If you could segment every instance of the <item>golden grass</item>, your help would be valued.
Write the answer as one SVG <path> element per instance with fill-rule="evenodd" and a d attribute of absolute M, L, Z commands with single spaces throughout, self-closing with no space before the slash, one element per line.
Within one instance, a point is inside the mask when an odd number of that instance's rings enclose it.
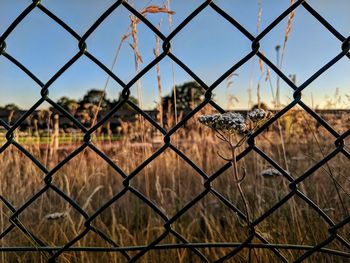
<path fill-rule="evenodd" d="M 333 138 L 313 121 L 297 111 L 292 111 L 279 121 L 278 126 L 258 136 L 256 143 L 258 147 L 296 178 L 334 149 Z M 53 190 L 49 189 L 20 214 L 18 225 L 24 228 L 17 227 L 0 240 L 2 247 L 30 246 L 35 247 L 39 245 L 28 231 L 38 237 L 49 246 L 63 246 L 84 230 L 85 218 Z M 204 190 L 203 179 L 192 167 L 168 148 L 137 174 L 131 181 L 131 186 L 145 196 L 170 218 L 178 212 L 189 202 Z M 52 184 L 60 189 L 90 215 L 97 211 L 102 205 L 124 189 L 122 176 L 90 149 L 86 149 L 61 168 L 53 177 Z M 95 219 L 92 224 L 120 246 L 136 246 L 149 244 L 164 232 L 164 220 L 132 192 L 128 191 Z M 242 242 L 247 238 L 246 223 L 212 194 L 208 194 L 172 224 L 172 228 L 191 243 Z M 299 197 L 295 196 L 259 224 L 256 230 L 271 243 L 288 244 L 315 245 L 328 237 L 328 226 L 313 209 Z M 301 191 L 312 200 L 336 223 L 349 216 L 349 180 L 346 176 L 350 167 L 349 160 L 339 153 L 335 158 L 319 169 L 311 176 L 299 185 Z M 14 146 L 9 146 L 0 156 L 0 195 L 17 208 L 22 206 L 36 193 L 45 186 L 43 179 L 46 175 Z M 255 152 L 251 152 L 243 160 L 238 162 L 238 169 L 245 172 L 246 176 L 242 184 L 252 220 L 257 219 L 290 191 L 287 181 L 280 176 L 268 178 L 260 174 L 271 166 Z M 122 123 L 124 135 L 120 141 L 101 142 L 95 138 L 92 142 L 128 175 L 163 145 L 153 139 L 155 132 L 145 121 L 134 124 Z M 197 122 L 192 121 L 172 136 L 173 143 L 209 176 L 226 164 L 216 153 L 229 154 L 229 150 L 214 135 L 210 130 L 199 126 Z M 44 148 L 37 132 L 32 135 L 38 144 L 24 144 L 25 148 L 50 170 L 80 145 L 77 141 L 53 150 L 48 144 Z M 189 249 L 153 250 L 143 256 L 139 262 L 200 262 L 199 258 Z M 244 212 L 245 205 L 237 190 L 231 171 L 227 170 L 212 183 L 213 188 Z M 59 258 L 60 262 L 126 262 L 121 253 L 65 252 Z M 139 49 L 137 26 L 139 19 L 131 14 L 129 29 L 118 46 L 112 68 L 115 64 L 122 44 L 131 36 L 132 41 L 130 45 L 135 55 L 135 72 L 139 71 L 142 58 Z M 36 252 L 1 253 L 0 262 L 46 262 L 49 254 Z M 95 233 L 91 231 L 74 246 L 107 247 L 112 246 Z M 278 258 L 268 249 L 252 249 L 252 262 L 281 262 Z M 150 5 L 141 10 L 141 14 L 167 13 L 170 33 L 172 29 L 172 13 L 169 0 L 167 6 L 161 7 Z M 199 250 L 212 262 L 230 252 L 230 248 L 204 248 Z M 0 227 L 1 233 L 10 225 L 9 218 L 13 214 L 4 202 L 0 202 Z M 310 262 L 339 262 L 343 258 L 317 253 L 309 258 Z M 177 123 L 178 116 L 175 98 L 174 111 L 164 109 L 169 127 Z M 280 68 L 294 17 L 294 10 L 288 18 L 281 59 Z M 280 250 L 290 262 L 300 256 L 303 252 L 292 250 Z M 246 262 L 249 252 L 245 249 L 227 262 Z M 173 235 L 169 235 L 161 243 L 174 244 L 180 241 Z M 262 59 L 258 61 L 262 75 L 266 70 L 266 80 L 271 82 L 269 68 L 263 69 Z M 258 1 L 259 7 L 257 27 L 259 33 L 262 14 L 261 1 Z M 349 239 L 349 225 L 338 232 Z M 344 250 L 341 244 L 334 242 L 328 248 Z M 138 98 L 142 107 L 141 85 L 137 83 Z M 173 91 L 176 97 L 174 67 L 172 63 Z M 159 54 L 159 39 L 156 40 L 155 56 Z M 160 69 L 157 64 L 157 78 L 160 85 Z M 130 256 L 136 255 L 137 251 L 129 251 Z M 257 90 L 258 100 L 260 105 L 260 90 Z M 161 86 L 159 85 L 159 94 L 161 99 Z"/>
<path fill-rule="evenodd" d="M 169 217 L 173 216 L 191 200 L 204 190 L 203 179 L 185 162 L 169 149 L 148 165 L 131 181 L 131 185 L 153 202 Z M 123 189 L 123 178 L 95 153 L 91 149 L 87 149 L 69 162 L 53 176 L 53 183 L 73 199 L 90 215 L 117 193 Z M 94 225 L 120 246 L 146 245 L 154 240 L 164 232 L 164 221 L 133 193 L 128 192 L 93 221 Z M 246 223 L 210 193 L 172 224 L 173 228 L 190 242 L 243 242 L 246 237 Z M 50 246 L 61 246 L 71 240 L 84 229 L 84 218 L 55 192 L 50 189 L 26 209 L 19 218 L 22 225 Z M 327 225 L 312 208 L 296 196 L 258 225 L 258 231 L 272 243 L 280 243 L 314 245 L 328 237 Z M 300 184 L 300 189 L 331 217 L 336 223 L 349 215 L 349 181 L 346 175 L 350 165 L 345 156 L 340 154 Z M 295 112 L 281 120 L 286 139 L 285 143 L 288 166 L 292 176 L 297 177 L 314 164 L 334 148 L 329 135 L 304 116 L 291 127 L 288 119 L 297 116 Z M 15 207 L 19 207 L 44 186 L 44 174 L 23 154 L 11 146 L 0 155 L 0 165 L 1 195 L 12 203 Z M 266 178 L 259 174 L 270 165 L 256 153 L 252 152 L 238 164 L 240 170 L 245 169 L 246 177 L 242 184 L 253 220 L 259 217 L 290 191 L 286 180 L 280 177 Z M 229 155 L 228 149 L 214 135 L 209 129 L 202 127 L 196 122 L 191 122 L 178 132 L 178 147 L 199 167 L 210 176 L 226 162 L 217 156 L 217 151 Z M 93 142 L 112 159 L 127 175 L 162 146 L 157 142 L 152 142 L 150 135 L 144 143 L 135 142 L 126 135 L 120 141 L 107 143 L 97 141 Z M 199 258 L 188 249 L 152 251 L 143 256 L 140 262 L 200 262 Z M 60 257 L 60 262 L 125 262 L 125 258 L 119 253 L 65 252 Z M 244 206 L 236 188 L 232 174 L 229 169 L 215 180 L 211 186 L 244 211 Z M 24 146 L 44 164 L 51 169 L 78 145 L 69 146 L 61 147 L 51 156 L 47 153 L 48 149 L 32 145 Z M 276 133 L 273 129 L 257 137 L 257 146 L 280 164 L 284 162 L 279 143 L 275 141 Z M 18 253 L 2 253 L 1 257 L 2 262 L 45 262 L 48 255 L 38 252 Z M 0 241 L 3 247 L 20 246 L 33 246 L 33 242 L 18 229 L 14 229 Z M 77 246 L 111 246 L 95 233 L 91 232 L 75 244 Z M 254 249 L 252 255 L 254 262 L 280 262 L 270 250 Z M 211 260 L 219 259 L 231 250 L 228 248 L 200 249 Z M 12 213 L 2 202 L 0 229 L 3 230 L 9 225 L 8 218 Z M 310 258 L 310 262 L 334 262 L 342 259 L 317 253 Z M 282 254 L 292 262 L 301 252 L 283 249 Z M 245 262 L 249 251 L 245 249 L 229 262 Z M 162 243 L 176 243 L 180 241 L 170 235 Z M 341 250 L 346 249 L 334 241 L 329 247 Z M 341 232 L 345 238 L 349 238 L 349 228 L 347 225 Z M 136 255 L 134 250 L 130 255 Z"/>

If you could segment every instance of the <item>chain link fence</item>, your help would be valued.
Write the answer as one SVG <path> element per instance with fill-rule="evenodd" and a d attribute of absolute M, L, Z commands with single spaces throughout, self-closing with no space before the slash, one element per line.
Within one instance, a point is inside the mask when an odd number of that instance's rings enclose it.
<path fill-rule="evenodd" d="M 45 7 L 45 1 L 34 0 L 12 23 L 0 37 L 0 56 L 6 59 L 21 70 L 41 87 L 41 98 L 12 125 L 1 119 L 0 124 L 6 130 L 6 142 L 0 149 L 0 155 L 11 145 L 19 149 L 45 174 L 44 186 L 19 207 L 14 207 L 5 196 L 0 195 L 0 201 L 11 210 L 9 225 L 0 235 L 0 241 L 17 228 L 24 234 L 36 242 L 37 247 L 0 247 L 0 252 L 46 252 L 49 256 L 49 262 L 59 262 L 61 253 L 74 251 L 89 252 L 104 252 L 116 253 L 129 262 L 135 262 L 152 250 L 175 249 L 184 248 L 192 251 L 196 262 L 210 262 L 208 258 L 200 249 L 210 247 L 231 249 L 216 262 L 229 261 L 243 249 L 259 248 L 272 251 L 281 262 L 288 262 L 282 250 L 289 249 L 298 250 L 303 253 L 294 262 L 302 262 L 317 252 L 332 254 L 343 260 L 350 257 L 350 242 L 339 232 L 350 223 L 350 215 L 336 223 L 313 201 L 304 194 L 299 185 L 337 155 L 344 155 L 348 161 L 350 154 L 345 145 L 345 139 L 350 135 L 350 129 L 340 134 L 318 114 L 302 101 L 302 93 L 312 82 L 345 56 L 350 57 L 350 38 L 342 35 L 306 1 L 296 1 L 259 34 L 255 36 L 222 9 L 213 1 L 205 1 L 184 20 L 167 36 L 163 34 L 146 18 L 125 0 L 117 1 L 107 9 L 81 37 L 73 29 Z M 266 160 L 269 164 L 280 172 L 289 184 L 289 193 L 282 198 L 264 213 L 249 224 L 249 232 L 241 243 L 190 243 L 173 228 L 173 224 L 185 213 L 206 196 L 210 194 L 214 196 L 225 206 L 243 220 L 247 218 L 246 214 L 214 188 L 212 183 L 231 167 L 232 163 L 228 162 L 213 174 L 207 174 L 194 164 L 172 141 L 175 133 L 208 104 L 220 112 L 225 111 L 212 100 L 214 90 L 230 75 L 253 57 L 258 57 L 283 80 L 287 83 L 294 93 L 292 102 L 280 110 L 249 137 L 246 149 L 236 157 L 238 163 L 250 152 L 254 152 Z M 299 86 L 295 84 L 259 50 L 259 42 L 270 33 L 270 31 L 292 12 L 298 8 L 306 10 L 310 15 L 327 29 L 339 42 L 339 54 L 317 71 L 307 80 Z M 205 9 L 212 9 L 251 41 L 251 51 L 224 73 L 210 86 L 205 83 L 183 62 L 171 52 L 171 42 L 191 21 Z M 162 52 L 126 84 L 89 51 L 86 41 L 101 24 L 107 18 L 117 9 L 127 9 L 162 40 Z M 296 105 L 303 109 L 332 135 L 334 144 L 333 150 L 321 160 L 307 170 L 300 176 L 295 178 L 279 165 L 255 144 L 255 138 Z M 175 126 L 168 130 L 162 127 L 149 115 L 129 100 L 130 88 L 142 77 L 166 57 L 170 59 L 185 71 L 205 89 L 205 97 L 201 103 L 179 121 Z M 83 55 L 89 59 L 119 84 L 123 88 L 121 101 L 92 127 L 88 129 L 73 116 L 50 98 L 50 86 Z M 66 31 L 77 43 L 79 50 L 50 80 L 44 83 L 19 61 L 6 51 L 6 40 L 14 30 L 33 10 L 40 10 L 43 16 L 48 16 Z M 129 174 L 124 173 L 114 162 L 91 142 L 92 135 L 125 104 L 129 104 L 137 113 L 141 115 L 163 135 L 164 143 L 155 153 Z M 173 216 L 169 217 L 152 201 L 131 185 L 132 181 L 144 168 L 158 157 L 165 149 L 170 149 L 191 166 L 203 179 L 203 191 L 199 193 Z M 123 177 L 123 189 L 92 214 L 88 214 L 80 205 L 52 182 L 53 177 L 66 163 L 74 158 L 86 148 L 90 148 L 106 161 L 111 167 Z M 84 134 L 83 143 L 56 166 L 50 170 L 46 167 L 17 141 L 14 134 L 23 122 L 45 101 L 75 124 Z M 161 217 L 164 223 L 162 234 L 151 243 L 141 246 L 122 246 L 94 225 L 94 220 L 104 211 L 127 193 L 134 195 Z M 84 229 L 62 247 L 52 247 L 28 230 L 21 223 L 19 218 L 26 209 L 49 189 L 55 192 L 84 218 Z M 299 197 L 308 207 L 316 212 L 328 227 L 328 238 L 313 246 L 298 244 L 271 244 L 257 229 L 258 225 L 295 196 Z M 81 247 L 76 244 L 90 232 L 94 232 L 108 243 L 108 247 Z M 327 248 L 329 244 L 335 240 L 343 245 L 344 251 Z M 179 242 L 174 244 L 166 244 L 162 242 L 169 235 L 175 236 Z M 253 238 L 261 242 L 253 242 Z M 138 252 L 131 255 L 131 251 Z"/>

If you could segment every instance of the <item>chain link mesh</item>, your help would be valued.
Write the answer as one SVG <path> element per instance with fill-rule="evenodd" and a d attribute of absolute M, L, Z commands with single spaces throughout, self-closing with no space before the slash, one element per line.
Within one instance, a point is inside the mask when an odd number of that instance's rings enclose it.
<path fill-rule="evenodd" d="M 340 134 L 318 114 L 302 101 L 302 93 L 312 82 L 345 56 L 350 57 L 350 38 L 341 34 L 305 1 L 298 0 L 281 14 L 258 35 L 254 36 L 243 26 L 212 1 L 205 1 L 175 28 L 168 36 L 164 35 L 145 17 L 126 1 L 119 0 L 109 7 L 82 36 L 78 34 L 58 17 L 47 9 L 40 0 L 36 0 L 27 7 L 12 23 L 0 37 L 0 56 L 4 57 L 21 70 L 41 87 L 41 98 L 12 125 L 0 119 L 0 124 L 6 131 L 6 142 L 0 149 L 0 155 L 12 144 L 26 155 L 45 175 L 43 187 L 19 207 L 14 207 L 4 196 L 0 196 L 0 200 L 11 209 L 10 224 L 0 235 L 0 241 L 16 227 L 37 242 L 38 247 L 1 247 L 0 252 L 37 251 L 46 251 L 50 256 L 49 262 L 56 262 L 62 253 L 72 251 L 102 251 L 119 253 L 129 262 L 135 262 L 151 250 L 164 249 L 185 248 L 191 250 L 200 262 L 209 262 L 208 258 L 201 252 L 199 248 L 231 248 L 231 251 L 216 261 L 221 262 L 229 260 L 245 248 L 258 248 L 271 250 L 283 262 L 289 262 L 281 251 L 285 249 L 301 250 L 302 254 L 294 262 L 301 262 L 317 252 L 327 253 L 346 258 L 350 257 L 350 243 L 338 232 L 350 222 L 350 216 L 336 223 L 313 201 L 307 197 L 299 187 L 300 183 L 310 177 L 323 165 L 338 155 L 343 155 L 349 160 L 350 154 L 343 143 L 350 133 L 350 129 Z M 193 163 L 172 141 L 172 136 L 188 121 L 205 106 L 209 104 L 222 113 L 225 111 L 212 100 L 214 90 L 231 74 L 255 56 L 258 57 L 282 79 L 287 83 L 294 93 L 292 102 L 280 110 L 249 137 L 246 149 L 237 156 L 238 162 L 251 152 L 257 153 L 282 174 L 289 184 L 289 193 L 258 218 L 251 222 L 248 237 L 240 243 L 190 243 L 172 227 L 173 223 L 208 194 L 212 194 L 225 206 L 234 212 L 242 219 L 247 219 L 245 214 L 213 187 L 212 183 L 231 167 L 231 162 L 228 162 L 214 173 L 209 176 Z M 297 8 L 303 8 L 316 20 L 326 28 L 339 42 L 339 54 L 317 71 L 301 85 L 297 86 L 259 50 L 261 40 L 286 17 Z M 251 41 L 251 51 L 216 80 L 210 87 L 171 51 L 171 41 L 197 16 L 206 9 L 212 9 Z M 126 84 L 93 55 L 89 51 L 86 41 L 102 22 L 116 10 L 124 8 L 142 21 L 162 42 L 162 52 Z M 297 178 L 294 178 L 255 144 L 255 138 L 295 106 L 298 105 L 303 109 L 334 137 L 334 149 L 327 155 Z M 150 116 L 135 104 L 128 100 L 131 87 L 142 77 L 166 57 L 170 59 L 185 71 L 205 89 L 205 97 L 200 104 L 169 130 L 164 129 Z M 92 127 L 88 129 L 73 116 L 50 98 L 49 91 L 52 84 L 83 55 L 89 59 L 119 84 L 123 88 L 121 100 L 100 120 Z M 6 40 L 14 30 L 33 10 L 40 10 L 43 16 L 48 16 L 76 40 L 79 50 L 60 70 L 44 83 L 19 61 L 6 51 Z M 107 156 L 91 142 L 91 135 L 127 103 L 154 126 L 164 136 L 164 145 L 130 173 L 126 174 Z M 179 211 L 170 218 L 162 212 L 160 208 L 131 185 L 132 180 L 149 164 L 167 149 L 170 149 L 191 166 L 203 179 L 203 191 L 199 193 Z M 23 122 L 45 101 L 75 124 L 84 134 L 83 143 L 56 166 L 51 171 L 15 140 L 14 134 Z M 88 214 L 81 206 L 61 189 L 52 183 L 53 176 L 69 161 L 74 158 L 86 148 L 90 148 L 101 157 L 116 171 L 123 177 L 123 189 L 92 214 Z M 120 246 L 93 224 L 96 218 L 126 193 L 130 193 L 134 195 L 161 217 L 164 222 L 162 234 L 152 242 L 143 246 Z M 298 196 L 308 206 L 317 213 L 328 226 L 329 235 L 325 240 L 313 246 L 269 243 L 256 229 L 257 226 L 294 196 Z M 53 190 L 80 214 L 85 220 L 84 229 L 62 247 L 52 247 L 25 228 L 18 219 L 26 209 L 49 189 Z M 105 247 L 80 247 L 75 245 L 89 232 L 95 232 L 111 246 Z M 339 241 L 348 251 L 331 250 L 326 246 L 335 240 Z M 169 235 L 175 236 L 179 242 L 175 244 L 159 244 Z M 253 238 L 259 239 L 262 243 L 252 243 Z M 130 256 L 129 251 L 136 251 L 136 255 Z"/>

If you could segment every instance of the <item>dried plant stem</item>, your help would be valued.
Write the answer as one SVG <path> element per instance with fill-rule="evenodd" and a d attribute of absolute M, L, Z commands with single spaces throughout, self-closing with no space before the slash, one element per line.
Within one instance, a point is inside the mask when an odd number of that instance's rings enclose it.
<path fill-rule="evenodd" d="M 246 216 L 245 220 L 247 225 L 247 232 L 248 234 L 251 227 L 250 214 L 248 203 L 248 202 L 241 184 L 244 181 L 245 177 L 245 173 L 240 177 L 238 170 L 237 157 L 236 150 L 245 142 L 247 137 L 245 136 L 239 141 L 235 144 L 233 144 L 232 135 L 228 135 L 228 140 L 223 134 L 218 131 L 217 131 L 224 142 L 226 142 L 229 146 L 231 151 L 231 155 L 232 159 L 231 158 L 232 168 L 233 174 L 235 181 L 241 200 L 243 204 Z M 248 256 L 248 262 L 251 262 L 251 249 L 249 249 Z"/>
<path fill-rule="evenodd" d="M 172 60 L 171 59 L 172 71 L 173 88 L 174 102 L 174 108 L 175 126 L 177 123 L 178 118 L 177 113 L 177 99 L 175 79 L 174 61 Z M 172 15 L 173 15 L 170 11 L 171 0 L 168 0 L 167 7 L 168 11 L 169 9 L 168 16 L 169 34 L 172 32 Z"/>
<path fill-rule="evenodd" d="M 239 143 L 235 145 L 233 145 L 231 139 L 229 139 L 230 147 L 231 148 L 232 160 L 231 162 L 233 167 L 233 172 L 234 176 L 241 199 L 243 203 L 246 215 L 246 222 L 249 230 L 250 228 L 250 214 L 247 200 L 242 187 L 241 184 L 243 181 L 245 177 L 245 173 L 242 177 L 239 176 L 237 160 L 237 156 L 236 151 L 239 146 Z"/>
<path fill-rule="evenodd" d="M 103 89 L 103 93 L 102 93 L 97 107 L 94 115 L 93 120 L 91 123 L 91 127 L 92 127 L 96 124 L 99 111 L 100 111 L 104 96 L 111 77 L 112 76 L 108 75 Z M 116 53 L 113 60 L 112 65 L 110 69 L 112 71 L 114 70 L 117 60 L 119 56 L 120 51 L 124 42 L 130 36 L 129 29 L 122 37 L 116 50 Z"/>
<path fill-rule="evenodd" d="M 163 109 L 162 94 L 161 75 L 159 63 L 156 64 L 157 81 L 158 87 L 159 107 L 158 105 L 159 111 L 159 118 L 161 127 L 164 127 L 163 118 Z M 156 36 L 156 46 L 154 50 L 154 54 L 156 58 L 157 57 L 159 56 L 160 40 L 159 36 L 157 34 Z M 160 24 L 159 22 L 158 29 L 160 29 Z"/>
<path fill-rule="evenodd" d="M 242 202 L 244 207 L 244 211 L 246 216 L 245 219 L 247 226 L 247 234 L 251 228 L 251 218 L 247 198 L 244 192 L 242 185 L 241 185 L 244 180 L 246 175 L 245 172 L 241 177 L 239 174 L 237 160 L 237 149 L 246 141 L 248 136 L 244 136 L 236 143 L 234 143 L 232 137 L 235 136 L 231 134 L 227 136 L 215 128 L 216 133 L 218 138 L 229 145 L 231 152 L 231 159 L 223 157 L 219 152 L 218 154 L 221 158 L 232 163 L 232 168 L 233 174 L 238 191 Z M 252 258 L 252 249 L 250 248 L 248 252 L 248 262 L 251 262 Z M 259 233 L 263 236 L 263 234 L 257 229 L 254 230 Z M 256 251 L 254 251 L 255 258 L 258 258 Z"/>
<path fill-rule="evenodd" d="M 174 62 L 175 61 L 171 60 L 172 84 L 172 88 L 174 100 L 174 118 L 175 126 L 178 122 L 177 103 L 177 101 L 176 82 L 175 77 L 175 73 Z M 171 179 L 174 186 L 176 186 L 176 178 L 180 178 L 179 175 L 180 162 L 179 158 L 180 158 L 177 154 L 176 156 L 176 168 L 177 166 L 176 172 L 172 173 L 172 177 Z M 168 12 L 168 23 L 169 35 L 172 31 L 172 13 Z M 176 147 L 178 147 L 179 146 L 178 137 L 176 133 L 174 135 L 174 139 Z M 171 9 L 171 0 L 167 0 L 167 8 L 169 12 Z M 177 185 L 179 190 L 181 189 L 180 184 L 182 182 L 178 179 Z M 171 40 L 170 43 L 171 45 Z"/>
<path fill-rule="evenodd" d="M 242 201 L 246 215 L 246 221 L 248 229 L 250 229 L 250 214 L 247 199 L 244 193 L 244 191 L 241 184 L 245 178 L 245 173 L 244 175 L 240 177 L 238 170 L 237 158 L 236 151 L 246 140 L 247 137 L 245 136 L 239 141 L 235 144 L 234 144 L 232 139 L 232 135 L 229 135 L 228 138 L 222 133 L 220 131 L 216 130 L 215 130 L 218 134 L 218 138 L 222 140 L 224 142 L 228 144 L 231 151 L 231 157 L 230 162 L 232 163 L 234 179 Z M 223 158 L 219 153 L 219 156 L 225 160 L 229 160 L 227 158 Z"/>
<path fill-rule="evenodd" d="M 283 62 L 286 46 L 286 45 L 288 41 L 292 26 L 294 17 L 295 17 L 295 10 L 293 10 L 289 15 L 287 24 L 287 28 L 286 29 L 284 41 L 282 49 L 281 56 L 280 64 L 278 65 L 281 70 Z M 294 4 L 295 0 L 290 0 L 290 6 Z"/>
<path fill-rule="evenodd" d="M 284 39 L 282 50 L 280 55 L 279 51 L 280 49 L 280 45 L 276 46 L 277 60 L 277 65 L 278 69 L 282 69 L 283 62 L 286 48 L 286 45 L 288 41 L 292 26 L 294 17 L 295 15 L 295 10 L 293 10 L 289 15 L 287 23 L 287 26 Z M 278 75 L 277 77 L 276 97 L 278 107 L 281 107 L 280 94 L 280 84 L 279 86 L 280 81 L 280 77 Z M 294 4 L 295 0 L 290 0 L 290 6 Z"/>
<path fill-rule="evenodd" d="M 262 10 L 262 0 L 258 0 L 258 10 L 257 25 L 257 33 L 261 32 L 260 31 L 261 26 Z"/>
<path fill-rule="evenodd" d="M 257 86 L 257 96 L 258 108 L 262 107 L 261 106 L 261 100 L 260 87 L 260 83 L 258 83 Z"/>

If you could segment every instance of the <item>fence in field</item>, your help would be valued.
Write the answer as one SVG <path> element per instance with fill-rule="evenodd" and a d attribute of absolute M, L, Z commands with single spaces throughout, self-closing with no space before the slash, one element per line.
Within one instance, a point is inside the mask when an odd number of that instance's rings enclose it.
<path fill-rule="evenodd" d="M 10 208 L 9 226 L 0 234 L 0 241 L 17 228 L 25 235 L 36 241 L 39 247 L 24 247 L 20 246 L 0 247 L 1 252 L 21 252 L 25 251 L 35 253 L 42 251 L 49 253 L 51 263 L 59 261 L 61 253 L 73 251 L 107 251 L 111 253 L 118 253 L 128 261 L 133 262 L 139 259 L 151 250 L 164 249 L 185 248 L 192 251 L 199 261 L 208 262 L 209 260 L 199 249 L 209 247 L 220 247 L 231 248 L 230 252 L 218 260 L 219 263 L 229 260 L 245 248 L 259 248 L 272 251 L 283 262 L 288 262 L 283 253 L 283 249 L 295 249 L 304 252 L 294 262 L 301 262 L 317 252 L 326 253 L 339 256 L 339 260 L 350 257 L 350 244 L 340 231 L 350 223 L 350 215 L 336 223 L 315 203 L 305 195 L 298 185 L 311 176 L 323 165 L 338 155 L 343 155 L 349 160 L 350 154 L 345 147 L 345 139 L 350 135 L 350 129 L 340 134 L 315 111 L 308 107 L 303 101 L 302 91 L 308 88 L 309 84 L 325 72 L 346 55 L 350 59 L 350 38 L 340 33 L 306 1 L 300 0 L 293 3 L 259 34 L 255 36 L 222 9 L 213 1 L 205 1 L 184 20 L 168 35 L 164 35 L 146 18 L 126 1 L 115 1 L 95 23 L 82 36 L 76 33 L 73 29 L 45 7 L 45 1 L 34 0 L 18 16 L 0 37 L 0 58 L 6 59 L 37 83 L 40 88 L 41 97 L 29 110 L 22 112 L 21 117 L 12 124 L 8 124 L 5 119 L 0 119 L 0 124 L 6 131 L 6 142 L 0 149 L 0 154 L 11 145 L 19 149 L 45 173 L 44 187 L 19 207 L 12 206 L 7 197 L 1 195 L 0 200 L 5 206 Z M 225 206 L 236 213 L 244 221 L 247 215 L 215 189 L 212 183 L 233 165 L 229 161 L 213 174 L 206 174 L 181 152 L 172 141 L 173 135 L 189 120 L 206 105 L 210 105 L 220 112 L 225 111 L 212 100 L 212 94 L 216 87 L 232 73 L 254 57 L 258 57 L 286 83 L 294 92 L 293 101 L 277 112 L 261 127 L 249 136 L 246 149 L 236 157 L 237 163 L 251 152 L 255 152 L 280 172 L 289 184 L 289 193 L 267 211 L 249 224 L 249 235 L 240 243 L 190 243 L 179 233 L 173 229 L 173 224 L 182 215 L 208 194 L 212 194 Z M 116 165 L 110 166 L 122 175 L 124 189 L 90 215 L 64 192 L 52 183 L 52 179 L 56 172 L 85 148 L 90 148 L 112 165 L 113 161 L 99 151 L 92 143 L 90 137 L 127 103 L 133 110 L 142 116 L 162 134 L 164 142 L 162 147 L 130 173 L 125 175 Z M 295 10 L 301 8 L 327 29 L 339 42 L 339 54 L 317 71 L 307 80 L 298 86 L 259 50 L 259 42 L 269 34 L 272 29 Z M 186 65 L 172 53 L 171 42 L 193 19 L 205 9 L 212 9 L 251 41 L 251 51 L 218 78 L 210 87 Z M 162 51 L 154 60 L 145 67 L 129 82 L 125 83 L 94 56 L 85 42 L 90 36 L 111 13 L 120 8 L 126 9 L 148 27 L 162 41 Z M 335 149 L 297 178 L 293 177 L 255 145 L 255 138 L 296 105 L 299 106 L 327 130 L 333 139 Z M 130 88 L 144 75 L 165 57 L 169 58 L 191 76 L 205 91 L 205 97 L 199 105 L 189 112 L 173 127 L 167 130 L 159 125 L 150 113 L 142 110 L 129 99 Z M 82 56 L 91 60 L 123 88 L 122 99 L 91 128 L 87 128 L 77 119 L 53 101 L 49 96 L 50 86 Z M 18 60 L 6 51 L 6 40 L 14 30 L 33 10 L 37 10 L 54 21 L 75 40 L 80 50 L 45 84 Z M 166 149 L 170 149 L 196 170 L 203 179 L 203 191 L 199 193 L 172 217 L 168 217 L 150 200 L 131 185 L 133 180 L 141 170 L 154 160 Z M 16 141 L 14 133 L 41 104 L 45 101 L 85 134 L 83 144 L 50 171 Z M 93 225 L 97 216 L 127 193 L 133 194 L 163 219 L 163 234 L 148 244 L 130 247 L 120 246 Z M 294 196 L 298 196 L 308 206 L 317 213 L 328 226 L 329 233 L 327 238 L 314 246 L 281 244 L 270 243 L 256 230 L 257 226 Z M 29 232 L 19 221 L 21 214 L 49 189 L 55 192 L 85 218 L 84 229 L 62 247 L 50 247 L 34 233 Z M 109 247 L 76 247 L 77 242 L 90 232 L 94 232 L 108 243 Z M 342 251 L 327 248 L 330 242 L 340 242 L 346 250 Z M 174 235 L 179 241 L 175 244 L 160 244 L 169 235 Z M 132 257 L 129 251 L 138 251 Z M 252 240 L 260 240 L 259 244 Z"/>

